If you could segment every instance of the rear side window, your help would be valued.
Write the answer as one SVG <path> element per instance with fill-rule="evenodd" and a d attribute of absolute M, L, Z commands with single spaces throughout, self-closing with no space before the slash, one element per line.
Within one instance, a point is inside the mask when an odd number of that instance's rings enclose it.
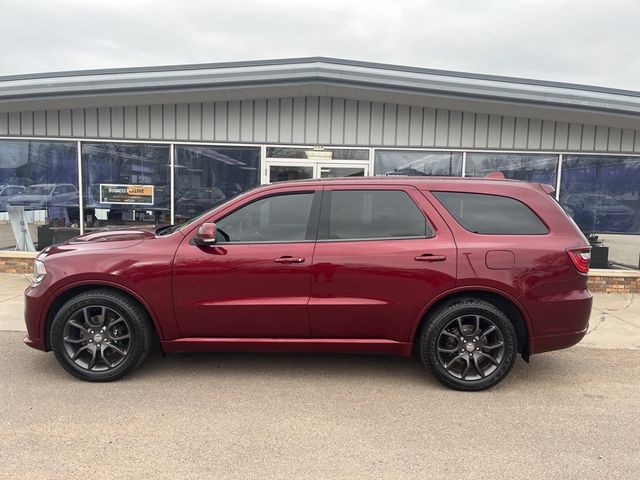
<path fill-rule="evenodd" d="M 433 194 L 464 228 L 472 232 L 482 234 L 527 235 L 540 235 L 548 233 L 548 229 L 531 209 L 523 203 L 513 198 L 495 195 L 457 192 L 432 192 Z"/>
<path fill-rule="evenodd" d="M 380 239 L 384 238 L 431 237 L 433 233 L 422 213 L 406 192 L 397 190 L 333 190 L 331 194 L 327 239 Z"/>

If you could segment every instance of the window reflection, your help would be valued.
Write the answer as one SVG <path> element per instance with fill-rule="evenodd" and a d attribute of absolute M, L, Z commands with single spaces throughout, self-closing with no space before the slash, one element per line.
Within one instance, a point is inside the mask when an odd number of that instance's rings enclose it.
<path fill-rule="evenodd" d="M 20 141 L 2 141 L 0 143 L 0 249 L 33 250 L 45 248 L 55 241 L 61 241 L 79 234 L 79 212 L 77 162 L 76 142 Z"/>
<path fill-rule="evenodd" d="M 176 223 L 181 223 L 200 214 L 205 211 L 214 207 L 248 189 L 258 185 L 260 153 L 260 149 L 251 147 L 223 148 L 215 147 L 175 146 L 175 215 Z"/>
<path fill-rule="evenodd" d="M 609 262 L 616 266 L 640 268 L 640 191 L 640 157 L 622 156 L 567 155 L 563 160 L 560 194 L 560 203 L 573 218 L 582 231 L 588 236 L 594 235 L 604 242 L 601 248 L 605 248 L 603 263 Z"/>
<path fill-rule="evenodd" d="M 425 151 L 377 150 L 375 156 L 374 175 L 381 175 L 431 176 L 460 176 L 462 172 L 462 153 L 456 152 L 433 152 Z"/>
<path fill-rule="evenodd" d="M 82 148 L 82 165 L 83 171 L 85 228 L 89 231 L 99 228 L 130 226 L 129 227 L 145 226 L 152 227 L 170 223 L 170 147 L 166 145 L 109 143 L 83 143 Z"/>
<path fill-rule="evenodd" d="M 549 184 L 555 187 L 557 175 L 558 155 L 538 154 L 489 153 L 470 153 L 466 154 L 466 176 L 483 177 L 493 172 L 502 172 L 506 178 L 541 183 Z"/>

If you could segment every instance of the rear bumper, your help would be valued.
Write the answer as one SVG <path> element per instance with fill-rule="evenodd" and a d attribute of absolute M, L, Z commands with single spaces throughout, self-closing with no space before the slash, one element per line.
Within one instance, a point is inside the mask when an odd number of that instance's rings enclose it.
<path fill-rule="evenodd" d="M 532 321 L 532 334 L 529 340 L 529 352 L 533 354 L 556 350 L 570 347 L 578 343 L 587 333 L 592 307 L 592 297 L 587 289 L 581 289 L 570 291 L 560 292 L 538 297 L 527 305 Z"/>
<path fill-rule="evenodd" d="M 580 342 L 587 332 L 588 328 L 588 323 L 587 326 L 582 330 L 574 332 L 535 337 L 531 338 L 530 343 L 530 353 L 534 354 L 567 348 L 575 345 Z"/>
<path fill-rule="evenodd" d="M 40 338 L 31 338 L 27 335 L 28 336 L 25 336 L 23 340 L 26 345 L 37 350 L 46 351 L 46 349 L 44 339 Z"/>

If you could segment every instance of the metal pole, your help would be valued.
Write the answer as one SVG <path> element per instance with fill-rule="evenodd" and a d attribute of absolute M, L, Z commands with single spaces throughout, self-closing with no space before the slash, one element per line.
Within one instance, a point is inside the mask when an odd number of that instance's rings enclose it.
<path fill-rule="evenodd" d="M 82 145 L 81 141 L 77 141 L 77 161 L 78 183 L 79 205 L 79 221 L 80 235 L 84 234 L 84 188 L 83 181 L 82 158 Z"/>
<path fill-rule="evenodd" d="M 561 178 L 562 170 L 563 156 L 564 155 L 560 154 L 558 160 L 558 167 L 556 183 L 556 187 L 555 196 L 557 201 L 561 200 L 560 199 L 560 190 Z"/>
<path fill-rule="evenodd" d="M 175 144 L 172 143 L 170 146 L 170 203 L 170 224 L 175 224 L 175 193 L 174 189 L 175 181 L 175 171 L 174 167 L 175 163 Z"/>

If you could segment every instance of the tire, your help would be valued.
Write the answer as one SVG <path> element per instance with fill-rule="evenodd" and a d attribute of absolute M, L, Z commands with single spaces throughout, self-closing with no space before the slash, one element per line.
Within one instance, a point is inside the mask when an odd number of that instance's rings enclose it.
<path fill-rule="evenodd" d="M 422 361 L 436 379 L 444 385 L 455 390 L 476 391 L 487 389 L 497 384 L 507 376 L 515 362 L 518 352 L 516 330 L 506 314 L 492 304 L 476 298 L 466 298 L 444 307 L 433 314 L 423 330 L 420 339 L 420 354 Z"/>
<path fill-rule="evenodd" d="M 50 340 L 52 349 L 58 361 L 67 372 L 80 379 L 93 382 L 104 382 L 119 379 L 137 367 L 145 358 L 151 348 L 152 327 L 146 311 L 136 302 L 124 294 L 108 289 L 99 289 L 85 292 L 73 297 L 62 306 L 55 316 L 50 328 Z"/>

